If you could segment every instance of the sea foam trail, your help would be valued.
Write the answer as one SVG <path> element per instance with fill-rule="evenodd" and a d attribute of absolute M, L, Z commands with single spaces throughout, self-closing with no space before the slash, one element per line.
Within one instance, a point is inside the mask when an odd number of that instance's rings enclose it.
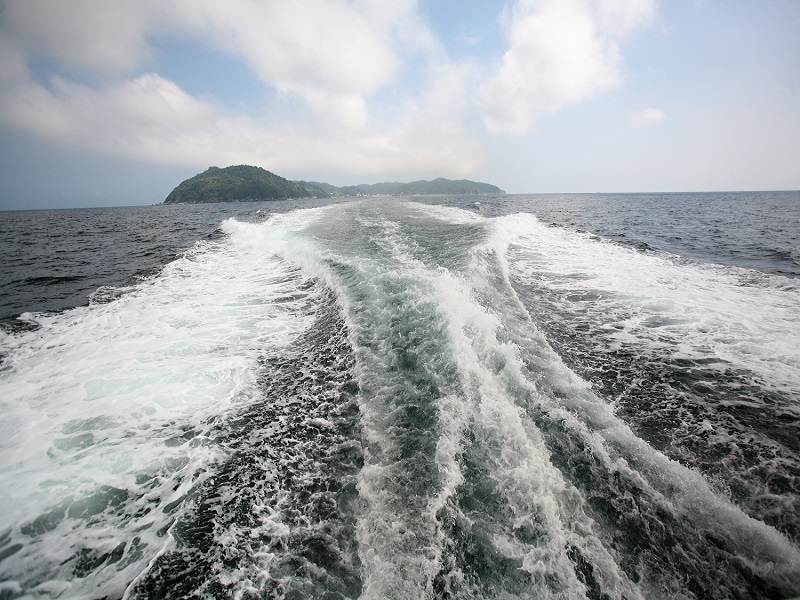
<path fill-rule="evenodd" d="M 796 341 L 800 332 L 797 315 L 800 304 L 800 287 L 791 280 L 743 269 L 692 262 L 662 253 L 646 252 L 602 241 L 591 235 L 543 225 L 532 215 L 520 214 L 497 219 L 504 237 L 514 244 L 512 255 L 516 276 L 545 287 L 566 302 L 582 301 L 586 312 L 584 319 L 601 318 L 610 337 L 622 346 L 634 344 L 646 350 L 692 360 L 709 358 L 757 373 L 765 386 L 797 392 L 800 388 L 800 355 Z"/>
<path fill-rule="evenodd" d="M 750 516 L 719 490 L 712 489 L 704 476 L 652 446 L 579 368 L 551 325 L 564 312 L 559 288 L 535 288 L 533 282 L 559 272 L 559 243 L 590 261 L 594 241 L 551 232 L 532 218 L 486 219 L 469 211 L 391 201 L 365 201 L 282 215 L 264 223 L 225 222 L 226 238 L 110 303 L 42 319 L 42 329 L 5 339 L 9 388 L 20 390 L 18 424 L 38 415 L 44 450 L 56 444 L 84 406 L 115 398 L 116 388 L 91 397 L 92 385 L 116 379 L 126 393 L 108 409 L 117 422 L 86 430 L 102 461 L 125 446 L 146 458 L 188 457 L 188 462 L 137 480 L 135 464 L 109 479 L 105 467 L 95 469 L 93 453 L 62 451 L 14 477 L 47 491 L 42 471 L 64 465 L 65 478 L 56 494 L 75 480 L 91 498 L 46 499 L 11 523 L 13 542 L 21 547 L 0 566 L 15 575 L 19 590 L 94 598 L 98 591 L 116 597 L 128 582 L 128 598 L 210 595 L 241 598 L 730 598 L 730 597 L 788 597 L 800 593 L 800 550 L 773 526 Z M 138 396 L 130 388 L 144 382 L 143 369 L 129 367 L 144 352 L 148 370 L 181 366 L 188 382 L 227 367 L 218 387 L 208 388 L 206 378 L 182 397 Z M 98 364 L 98 380 L 90 370 L 59 369 L 67 354 L 52 332 L 80 334 L 63 342 L 86 339 L 83 364 Z M 90 353 L 95 314 L 111 333 L 99 357 L 122 351 L 124 361 L 103 361 Z M 60 556 L 41 560 L 27 541 L 68 540 Z M 634 356 L 660 356 L 647 338 L 618 339 Z M 58 374 L 28 390 L 21 384 L 41 363 Z M 24 407 L 42 397 L 65 413 L 42 414 Z M 162 325 L 184 332 L 169 317 L 180 306 L 185 332 L 160 338 Z M 127 311 L 153 321 L 143 334 Z M 622 277 L 600 258 L 597 267 Z M 121 538 L 94 540 L 115 530 Z M 2 465 L 24 464 L 18 455 Z"/>
<path fill-rule="evenodd" d="M 127 598 L 182 597 L 322 597 L 333 594 L 353 598 L 359 595 L 361 583 L 354 531 L 354 507 L 358 501 L 355 484 L 356 475 L 363 461 L 359 440 L 359 412 L 352 393 L 357 389 L 351 374 L 353 358 L 346 341 L 344 326 L 331 293 L 317 290 L 314 324 L 287 346 L 266 348 L 257 363 L 259 396 L 215 424 L 213 434 L 228 456 L 215 467 L 214 474 L 192 490 L 192 497 L 170 532 L 176 543 L 164 551 L 132 585 Z"/>
<path fill-rule="evenodd" d="M 120 294 L 114 301 L 54 314 L 22 315 L 39 326 L 35 330 L 14 334 L 2 333 L 0 464 L 4 484 L 0 494 L 0 531 L 6 532 L 0 574 L 15 589 L 33 594 L 92 598 L 105 595 L 116 597 L 170 539 L 166 533 L 190 489 L 204 479 L 222 453 L 208 435 L 215 421 L 234 405 L 248 402 L 257 392 L 254 364 L 262 348 L 285 345 L 311 324 L 302 307 L 309 298 L 297 269 L 271 255 L 252 256 L 247 248 L 227 241 L 200 245 L 169 265 L 158 275 Z"/>
<path fill-rule="evenodd" d="M 504 380 L 507 392 L 526 411 L 531 420 L 527 430 L 543 441 L 550 453 L 545 456 L 584 497 L 579 503 L 574 500 L 579 496 L 566 494 L 560 497 L 562 514 L 569 514 L 570 509 L 590 515 L 597 538 L 617 558 L 623 570 L 649 598 L 658 593 L 659 588 L 678 589 L 684 576 L 679 566 L 674 573 L 659 573 L 664 559 L 678 566 L 681 562 L 693 572 L 701 574 L 707 563 L 723 566 L 732 561 L 741 563 L 741 575 L 720 578 L 700 574 L 692 585 L 724 596 L 751 592 L 789 594 L 799 586 L 796 571 L 800 555 L 795 547 L 772 528 L 747 516 L 741 510 L 713 492 L 700 475 L 672 461 L 637 437 L 590 388 L 565 365 L 534 327 L 505 279 L 495 276 L 492 286 L 476 285 L 471 296 L 480 298 L 484 312 L 501 315 L 491 335 L 502 344 L 489 346 L 494 353 L 504 348 L 502 361 L 489 353 L 479 362 L 504 365 L 497 374 Z M 496 269 L 490 261 L 477 261 L 468 271 L 473 282 L 480 281 L 479 273 L 491 282 L 491 273 L 508 273 L 504 258 L 509 240 L 506 222 L 494 223 L 490 243 L 475 251 L 501 257 Z M 573 542 L 565 544 L 577 564 L 597 564 L 597 550 Z M 525 242 L 560 260 L 560 255 L 543 240 L 537 240 L 538 228 L 524 229 Z M 627 537 L 641 540 L 652 535 L 648 549 L 628 545 Z M 703 536 L 717 540 L 723 551 L 708 546 Z M 614 569 L 595 568 L 594 574 L 614 575 Z M 572 513 L 565 521 L 583 523 L 588 522 Z M 658 549 L 662 544 L 680 546 L 678 550 Z M 753 572 L 764 578 L 761 582 L 748 580 Z M 591 584 L 588 574 L 584 571 L 584 583 Z M 639 516 L 631 519 L 632 508 Z M 631 505 L 631 484 L 635 501 Z M 484 393 L 483 398 L 498 396 Z"/>
<path fill-rule="evenodd" d="M 800 383 L 797 378 L 800 353 L 794 340 L 800 335 L 797 315 L 800 310 L 800 290 L 791 280 L 740 269 L 687 261 L 664 253 L 644 252 L 603 241 L 593 236 L 545 226 L 528 214 L 498 219 L 499 234 L 509 243 L 510 277 L 537 322 L 567 361 L 614 403 L 619 414 L 644 438 L 668 455 L 703 472 L 717 490 L 733 498 L 747 513 L 772 525 L 796 540 L 800 539 L 800 456 L 796 442 L 800 433 Z"/>
<path fill-rule="evenodd" d="M 409 205 L 369 205 L 362 202 L 327 212 L 323 227 L 308 228 L 314 243 L 291 255 L 303 269 L 321 278 L 338 295 L 356 357 L 355 370 L 365 442 L 365 465 L 359 477 L 359 492 L 365 504 L 357 525 L 364 598 L 451 595 L 458 597 L 527 597 L 534 591 L 541 597 L 658 597 L 670 589 L 691 597 L 684 570 L 692 571 L 689 586 L 712 597 L 754 593 L 783 593 L 797 589 L 798 550 L 772 528 L 753 519 L 711 489 L 700 475 L 668 459 L 635 435 L 591 389 L 566 366 L 537 329 L 508 281 L 508 236 L 495 224 L 465 212 Z M 737 573 L 720 574 L 733 560 Z"/>

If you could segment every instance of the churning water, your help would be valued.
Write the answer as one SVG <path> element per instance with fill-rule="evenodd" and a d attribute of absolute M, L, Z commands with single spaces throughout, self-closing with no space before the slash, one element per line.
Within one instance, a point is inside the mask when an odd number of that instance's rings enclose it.
<path fill-rule="evenodd" d="M 306 208 L 298 202 L 0 214 L 8 263 L 3 269 L 5 319 L 0 338 L 0 598 L 178 598 L 191 596 L 253 598 L 790 598 L 800 592 L 800 196 L 793 194 L 374 199 Z"/>

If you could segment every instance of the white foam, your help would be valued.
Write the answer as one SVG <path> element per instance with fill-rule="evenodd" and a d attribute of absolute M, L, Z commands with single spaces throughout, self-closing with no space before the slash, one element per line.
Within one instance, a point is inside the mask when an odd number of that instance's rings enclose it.
<path fill-rule="evenodd" d="M 465 387 L 476 386 L 480 402 L 475 416 L 486 437 L 484 443 L 500 443 L 492 472 L 520 524 L 532 519 L 545 527 L 550 543 L 532 548 L 514 539 L 496 539 L 496 548 L 521 560 L 538 585 L 537 574 L 560 579 L 565 591 L 580 595 L 582 590 L 563 551 L 572 543 L 603 568 L 594 573 L 605 580 L 603 587 L 626 597 L 648 596 L 646 581 L 640 591 L 617 566 L 613 554 L 606 550 L 583 508 L 583 500 L 551 463 L 536 426 L 519 409 L 543 411 L 572 437 L 591 448 L 591 455 L 609 472 L 623 472 L 649 496 L 669 510 L 676 510 L 699 530 L 709 531 L 726 541 L 755 572 L 773 572 L 777 579 L 787 581 L 800 569 L 800 552 L 775 529 L 743 513 L 740 509 L 712 491 L 701 475 L 667 458 L 637 436 L 549 346 L 508 290 L 491 284 L 490 259 L 504 255 L 511 241 L 527 251 L 510 267 L 531 276 L 541 275 L 547 284 L 567 289 L 590 287 L 610 296 L 610 303 L 638 302 L 655 314 L 666 312 L 682 325 L 684 309 L 674 309 L 679 300 L 686 304 L 690 322 L 714 318 L 723 323 L 725 336 L 747 338 L 756 350 L 723 352 L 721 359 L 745 365 L 793 386 L 796 374 L 792 370 L 798 347 L 783 333 L 773 347 L 774 318 L 797 334 L 797 291 L 780 287 L 744 287 L 729 269 L 679 263 L 663 256 L 646 255 L 610 244 L 600 244 L 584 236 L 543 227 L 532 217 L 517 215 L 497 220 L 495 233 L 485 246 L 476 248 L 474 262 L 461 277 L 439 272 L 434 282 L 436 302 L 449 324 L 449 335 Z M 696 352 L 697 336 L 682 352 Z M 539 593 L 547 595 L 547 585 Z"/>
<path fill-rule="evenodd" d="M 304 284 L 312 277 L 323 279 L 338 294 L 356 354 L 367 455 L 358 483 L 364 504 L 357 528 L 365 598 L 429 596 L 448 541 L 438 514 L 453 503 L 464 481 L 462 455 L 473 451 L 511 517 L 492 533 L 492 550 L 520 566 L 530 596 L 582 598 L 588 593 L 567 550 L 576 547 L 595 569 L 594 576 L 609 597 L 648 598 L 650 581 L 631 582 L 590 513 L 585 498 L 554 464 L 535 414 L 543 414 L 584 446 L 605 473 L 623 473 L 644 495 L 728 543 L 755 570 L 773 568 L 781 577 L 800 568 L 797 549 L 775 531 L 713 493 L 700 475 L 666 458 L 637 437 L 554 352 L 532 322 L 504 275 L 526 277 L 557 290 L 591 291 L 606 298 L 597 304 L 612 315 L 618 341 L 706 355 L 697 324 L 719 323 L 714 343 L 734 348 L 719 359 L 740 362 L 793 386 L 783 336 L 775 347 L 768 317 L 744 317 L 762 288 L 737 286 L 731 270 L 685 264 L 545 227 L 527 215 L 488 220 L 465 211 L 408 204 L 409 209 L 449 223 L 485 224 L 490 234 L 457 271 L 424 262 L 418 248 L 378 206 L 362 203 L 277 216 L 264 225 L 225 221 L 226 241 L 202 246 L 112 302 L 53 316 L 36 316 L 40 330 L 2 337 L 2 350 L 8 354 L 0 382 L 0 410 L 9 417 L 0 424 L 0 473 L 15 484 L 0 491 L 0 531 L 28 522 L 70 494 L 80 498 L 106 486 L 142 495 L 133 508 L 158 507 L 150 513 L 105 521 L 103 529 L 59 524 L 46 558 L 54 566 L 84 546 L 111 552 L 121 537 L 131 546 L 133 531 L 149 544 L 146 555 L 104 580 L 66 581 L 57 570 L 40 588 L 75 597 L 114 594 L 167 543 L 154 532 L 170 525 L 166 505 L 180 499 L 220 453 L 203 435 L 227 408 L 255 396 L 255 363 L 261 350 L 286 344 L 310 325 L 315 297 Z M 419 505 L 398 482 L 386 426 L 393 424 L 392 350 L 379 327 L 399 315 L 417 318 L 426 342 L 438 335 L 425 368 L 443 392 L 431 400 L 437 412 L 434 464 L 439 478 Z M 260 530 L 218 532 L 223 547 L 244 536 L 286 538 L 291 531 L 270 506 L 257 506 Z M 785 297 L 763 289 L 767 311 L 785 321 L 796 308 L 791 291 Z M 368 239 L 360 247 L 310 224 L 357 225 Z M 275 557 L 265 550 L 252 558 L 264 573 L 237 583 L 242 594 L 259 589 Z M 1 566 L 28 557 L 26 548 Z M 246 570 L 223 574 L 227 578 L 245 577 Z M 331 424 L 318 418 L 312 425 L 325 429 Z M 187 430 L 197 434 L 192 442 L 183 437 Z M 466 429 L 475 437 L 467 448 Z M 648 318 L 662 318 L 657 328 Z"/>
<path fill-rule="evenodd" d="M 641 597 L 593 531 L 592 523 L 583 510 L 579 495 L 553 464 L 539 431 L 519 406 L 518 390 L 526 389 L 542 402 L 552 403 L 553 399 L 544 395 L 522 363 L 520 341 L 508 339 L 509 329 L 518 331 L 522 338 L 545 354 L 549 368 L 565 369 L 515 299 L 509 286 L 497 288 L 490 270 L 496 267 L 497 248 L 490 242 L 475 249 L 468 276 L 456 282 L 441 276 L 437 286 L 438 303 L 448 320 L 450 339 L 456 354 L 463 384 L 468 388 L 473 384 L 478 402 L 473 420 L 478 443 L 490 449 L 485 458 L 489 463 L 488 470 L 514 519 L 511 530 L 506 535 L 496 534 L 493 547 L 504 556 L 521 562 L 521 570 L 528 573 L 532 592 L 538 597 L 585 597 L 586 587 L 576 576 L 573 563 L 564 551 L 571 546 L 582 548 L 599 568 L 595 574 L 607 590 L 630 598 Z M 512 533 L 520 530 L 539 531 L 537 544 L 520 541 Z"/>
<path fill-rule="evenodd" d="M 787 285 L 785 278 L 760 274 L 742 269 L 687 261 L 662 253 L 646 253 L 597 239 L 590 235 L 542 225 L 533 215 L 520 214 L 497 219 L 498 236 L 514 246 L 511 259 L 513 275 L 528 283 L 573 296 L 574 306 L 591 313 L 593 321 L 602 322 L 608 335 L 622 347 L 632 345 L 676 358 L 717 359 L 720 363 L 757 373 L 766 385 L 794 393 L 800 392 L 800 321 L 800 286 Z M 593 301 L 585 302 L 579 298 L 589 293 Z"/>
<path fill-rule="evenodd" d="M 646 345 L 681 356 L 713 358 L 762 374 L 775 387 L 797 391 L 797 344 L 793 341 L 799 333 L 795 317 L 800 306 L 798 291 L 766 276 L 758 286 L 742 286 L 742 270 L 683 262 L 662 255 L 644 254 L 580 234 L 543 226 L 531 216 L 517 215 L 499 219 L 501 248 L 510 241 L 525 250 L 515 255 L 511 267 L 515 275 L 554 289 L 581 292 L 591 289 L 601 312 L 611 314 L 612 333 L 624 344 Z M 523 385 L 534 383 L 532 399 L 566 428 L 574 439 L 582 440 L 611 472 L 618 471 L 637 481 L 645 492 L 701 529 L 725 540 L 755 572 L 772 572 L 777 579 L 786 581 L 800 570 L 800 551 L 775 529 L 747 515 L 725 498 L 714 493 L 700 474 L 664 456 L 635 435 L 613 412 L 613 408 L 596 397 L 587 383 L 567 368 L 553 350 L 544 351 L 538 342 L 526 351 Z M 614 319 L 616 315 L 632 312 L 660 316 L 671 322 L 654 332 L 638 327 L 643 318 Z M 716 330 L 703 331 L 701 324 L 718 323 Z M 524 334 L 518 335 L 520 349 L 526 349 Z"/>
<path fill-rule="evenodd" d="M 382 249 L 379 256 L 351 258 L 364 276 L 363 286 L 376 296 L 353 303 L 347 318 L 356 343 L 363 400 L 364 425 L 371 447 L 358 487 L 367 505 L 358 525 L 359 552 L 364 568 L 364 598 L 419 598 L 431 593 L 433 579 L 439 571 L 448 533 L 438 519 L 440 510 L 447 505 L 464 482 L 460 461 L 465 450 L 465 428 L 470 427 L 476 438 L 473 444 L 486 448 L 485 464 L 516 521 L 506 534 L 498 533 L 493 540 L 493 549 L 513 561 L 519 561 L 529 578 L 530 592 L 549 598 L 555 581 L 563 597 L 582 597 L 586 591 L 564 549 L 571 543 L 594 550 L 594 563 L 604 567 L 599 579 L 635 598 L 637 594 L 597 539 L 591 536 L 591 521 L 564 498 L 575 493 L 550 461 L 544 443 L 508 389 L 509 371 L 522 378 L 518 347 L 501 339 L 510 312 L 528 328 L 533 326 L 515 299 L 509 287 L 495 294 L 495 277 L 486 270 L 495 249 L 481 246 L 463 272 L 455 272 L 417 260 L 415 243 L 401 235 L 395 223 L 372 213 L 368 223 L 382 233 L 375 243 Z M 386 429 L 393 426 L 395 388 L 390 360 L 393 351 L 387 340 L 371 331 L 377 322 L 420 318 L 420 323 L 406 322 L 413 330 L 442 323 L 445 331 L 429 330 L 427 336 L 446 335 L 446 348 L 441 355 L 427 356 L 426 372 L 441 385 L 444 395 L 434 400 L 438 417 L 435 463 L 439 473 L 438 484 L 430 490 L 424 508 L 408 503 L 409 490 L 395 486 L 395 453 Z M 408 205 L 413 210 L 447 221 L 481 222 L 456 210 Z M 457 369 L 460 393 L 447 394 L 448 384 L 442 370 L 450 358 Z M 537 545 L 519 541 L 512 532 L 525 527 L 543 532 Z M 348 296 L 348 286 L 338 285 L 339 294 Z M 382 282 L 386 287 L 370 289 Z"/>
<path fill-rule="evenodd" d="M 417 210 L 422 213 L 452 224 L 464 224 L 479 223 L 486 222 L 484 218 L 478 214 L 458 208 L 439 205 L 429 204 L 409 203 L 409 207 Z M 476 202 L 475 205 L 479 206 L 481 202 Z"/>
<path fill-rule="evenodd" d="M 243 225 L 230 221 L 224 226 L 232 234 L 221 242 L 200 244 L 159 273 L 111 302 L 70 310 L 58 315 L 29 314 L 22 317 L 39 323 L 38 330 L 17 334 L 2 333 L 0 345 L 5 356 L 0 382 L 0 470 L 4 484 L 0 490 L 0 531 L 29 523 L 66 499 L 88 498 L 104 486 L 125 491 L 150 513 L 144 516 L 118 515 L 117 531 L 97 530 L 88 525 L 62 523 L 52 532 L 61 540 L 49 551 L 56 566 L 83 547 L 111 550 L 121 540 L 130 545 L 134 534 L 151 544 L 137 562 L 117 575 L 109 566 L 105 583 L 89 578 L 65 583 L 72 598 L 95 586 L 114 594 L 166 540 L 154 534 L 172 518 L 159 508 L 181 498 L 221 453 L 204 435 L 233 403 L 246 402 L 258 394 L 255 384 L 257 356 L 266 348 L 284 345 L 311 324 L 309 292 L 296 268 L 268 252 L 255 252 Z M 1 566 L 31 571 L 29 552 L 28 545 Z"/>

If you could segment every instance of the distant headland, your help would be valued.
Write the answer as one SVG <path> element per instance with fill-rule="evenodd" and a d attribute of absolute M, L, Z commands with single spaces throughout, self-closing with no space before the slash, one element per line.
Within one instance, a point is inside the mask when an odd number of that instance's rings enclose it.
<path fill-rule="evenodd" d="M 440 178 L 429 181 L 420 180 L 408 183 L 391 182 L 338 187 L 326 183 L 288 180 L 257 166 L 238 165 L 223 168 L 212 167 L 180 183 L 165 199 L 164 204 L 229 202 L 240 202 L 314 197 L 323 198 L 342 196 L 466 194 L 506 194 L 503 190 L 494 185 L 466 180 L 451 180 Z"/>

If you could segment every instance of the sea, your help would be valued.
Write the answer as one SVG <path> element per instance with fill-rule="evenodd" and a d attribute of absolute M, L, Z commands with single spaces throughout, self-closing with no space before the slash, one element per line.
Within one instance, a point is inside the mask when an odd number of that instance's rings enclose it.
<path fill-rule="evenodd" d="M 239 599 L 785 599 L 800 596 L 800 191 L 777 192 L 387 197 L 11 212 L 0 212 L 0 599 L 234 598 Z"/>

